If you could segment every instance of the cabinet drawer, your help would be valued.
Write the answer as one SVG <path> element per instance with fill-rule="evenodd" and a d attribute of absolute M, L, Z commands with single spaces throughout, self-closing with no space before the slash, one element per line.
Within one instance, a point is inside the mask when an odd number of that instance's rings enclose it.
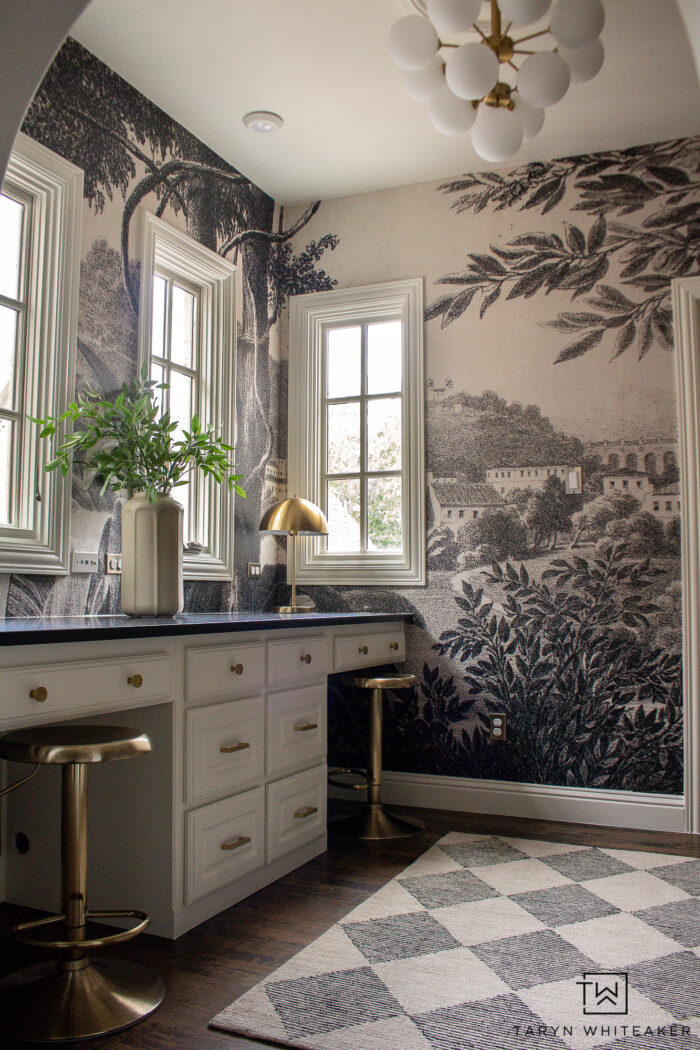
<path fill-rule="evenodd" d="M 187 699 L 191 701 L 220 698 L 230 698 L 258 691 L 265 682 L 265 646 L 261 643 L 233 643 L 229 645 L 191 648 L 186 651 L 186 686 Z"/>
<path fill-rule="evenodd" d="M 405 634 L 402 626 L 394 630 L 377 633 L 367 631 L 356 635 L 336 636 L 334 643 L 334 671 L 340 671 L 399 661 L 405 659 Z"/>
<path fill-rule="evenodd" d="M 134 701 L 146 703 L 172 697 L 172 673 L 171 658 L 168 653 L 152 653 L 121 657 L 9 668 L 2 671 L 2 714 L 0 724 L 21 720 L 25 724 L 37 721 L 49 722 L 58 715 L 68 717 L 124 703 L 131 707 L 138 706 Z"/>
<path fill-rule="evenodd" d="M 326 829 L 326 786 L 327 768 L 325 764 L 308 771 L 290 776 L 267 786 L 267 859 L 268 863 L 325 833 Z"/>
<path fill-rule="evenodd" d="M 187 814 L 186 901 L 188 905 L 264 864 L 264 811 L 265 789 L 260 787 L 228 799 L 202 807 Z"/>
<path fill-rule="evenodd" d="M 329 651 L 328 640 L 322 636 L 307 636 L 296 638 L 268 642 L 268 682 L 270 686 L 290 685 L 315 680 L 328 674 L 329 670 Z"/>
<path fill-rule="evenodd" d="M 186 711 L 186 765 L 187 773 L 186 802 L 193 803 L 216 795 L 228 794 L 246 784 L 263 776 L 265 763 L 264 740 L 265 713 L 263 696 Z"/>
<path fill-rule="evenodd" d="M 327 690 L 325 682 L 320 685 L 269 695 L 267 702 L 267 775 L 289 771 L 299 766 L 323 760 L 326 752 L 326 720 Z"/>

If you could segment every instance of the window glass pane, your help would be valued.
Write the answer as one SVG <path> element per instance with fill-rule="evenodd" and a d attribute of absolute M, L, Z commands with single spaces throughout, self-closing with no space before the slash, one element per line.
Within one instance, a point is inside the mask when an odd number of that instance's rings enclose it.
<path fill-rule="evenodd" d="M 367 450 L 368 470 L 401 470 L 401 398 L 367 401 Z"/>
<path fill-rule="evenodd" d="M 367 325 L 367 390 L 370 394 L 398 392 L 402 389 L 402 323 L 398 320 Z"/>
<path fill-rule="evenodd" d="M 154 274 L 153 283 L 152 326 L 151 353 L 160 357 L 165 357 L 164 339 L 165 335 L 165 317 L 167 281 L 163 278 Z"/>
<path fill-rule="evenodd" d="M 16 364 L 16 347 L 18 316 L 16 311 L 6 307 L 0 307 L 0 407 L 9 408 L 14 408 L 15 397 L 14 392 Z"/>
<path fill-rule="evenodd" d="M 389 478 L 368 478 L 368 549 L 373 550 L 402 550 L 402 534 L 401 479 L 394 477 Z"/>
<path fill-rule="evenodd" d="M 0 524 L 6 525 L 10 523 L 11 488 L 12 480 L 11 468 L 12 458 L 12 441 L 14 424 L 10 420 L 0 419 Z"/>
<path fill-rule="evenodd" d="M 327 382 L 327 398 L 358 396 L 361 391 L 361 327 L 350 327 L 330 329 L 327 334 L 327 356 L 326 360 Z"/>
<path fill-rule="evenodd" d="M 189 368 L 193 368 L 193 356 L 195 313 L 196 301 L 193 294 L 174 284 L 172 290 L 171 347 L 171 359 L 173 363 Z"/>
<path fill-rule="evenodd" d="M 175 437 L 180 437 L 184 428 L 188 428 L 191 420 L 192 412 L 192 381 L 190 377 L 172 370 L 169 377 L 170 388 L 169 392 L 170 410 L 171 418 L 180 424 L 175 432 Z"/>
<path fill-rule="evenodd" d="M 328 460 L 327 473 L 331 474 L 360 472 L 360 402 L 327 405 L 328 419 L 327 441 L 328 449 Z"/>
<path fill-rule="evenodd" d="M 24 205 L 0 193 L 0 293 L 9 298 L 18 299 L 19 293 Z"/>
<path fill-rule="evenodd" d="M 360 551 L 360 484 L 359 480 L 329 480 L 327 490 L 327 515 L 329 527 L 328 542 L 328 551 Z"/>

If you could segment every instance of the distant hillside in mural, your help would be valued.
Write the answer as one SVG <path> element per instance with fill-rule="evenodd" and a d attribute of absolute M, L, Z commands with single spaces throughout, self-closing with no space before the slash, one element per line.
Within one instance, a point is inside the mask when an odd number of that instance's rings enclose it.
<path fill-rule="evenodd" d="M 460 393 L 445 396 L 439 392 L 429 402 L 428 469 L 438 476 L 457 473 L 472 481 L 486 481 L 486 470 L 504 463 L 533 464 L 581 462 L 583 455 L 583 445 L 578 439 L 557 431 L 536 405 L 524 406 L 517 402 L 509 403 L 491 390 L 479 395 Z"/>

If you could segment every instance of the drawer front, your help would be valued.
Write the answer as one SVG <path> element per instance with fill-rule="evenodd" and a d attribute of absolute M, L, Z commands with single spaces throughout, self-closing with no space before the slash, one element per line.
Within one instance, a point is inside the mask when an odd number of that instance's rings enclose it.
<path fill-rule="evenodd" d="M 192 803 L 217 795 L 229 794 L 264 775 L 265 757 L 264 741 L 265 711 L 263 696 L 186 711 L 186 766 L 187 772 L 186 801 Z"/>
<path fill-rule="evenodd" d="M 358 635 L 336 636 L 334 642 L 334 671 L 341 671 L 402 661 L 405 657 L 405 634 L 402 626 L 394 630 L 375 633 L 368 631 Z"/>
<path fill-rule="evenodd" d="M 325 680 L 323 684 L 282 693 L 270 694 L 267 701 L 267 769 L 268 775 L 290 771 L 299 766 L 323 760 L 326 753 L 326 720 L 327 690 Z"/>
<path fill-rule="evenodd" d="M 325 833 L 326 829 L 326 788 L 327 768 L 325 764 L 267 785 L 267 857 L 268 863 Z"/>
<path fill-rule="evenodd" d="M 186 698 L 191 701 L 220 698 L 231 698 L 258 691 L 265 684 L 265 646 L 261 643 L 234 643 L 229 645 L 189 648 L 186 652 Z"/>
<path fill-rule="evenodd" d="M 264 812 L 265 790 L 260 787 L 228 799 L 202 807 L 187 814 L 186 904 L 190 904 L 263 865 L 264 861 Z"/>
<path fill-rule="evenodd" d="M 330 669 L 329 650 L 328 640 L 322 636 L 307 636 L 296 638 L 268 642 L 268 682 L 270 686 L 284 686 L 316 680 L 327 675 Z"/>
<path fill-rule="evenodd" d="M 134 701 L 151 702 L 155 700 L 172 698 L 172 657 L 167 653 L 152 653 L 121 657 L 9 668 L 2 671 L 2 714 L 0 724 L 22 720 L 23 725 L 33 722 L 49 722 L 58 715 L 67 717 L 84 712 L 93 712 L 122 703 L 131 707 L 138 706 Z"/>

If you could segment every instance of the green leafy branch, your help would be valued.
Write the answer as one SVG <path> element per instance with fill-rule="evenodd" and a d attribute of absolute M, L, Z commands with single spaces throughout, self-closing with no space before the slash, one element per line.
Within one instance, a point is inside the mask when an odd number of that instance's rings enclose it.
<path fill-rule="evenodd" d="M 148 378 L 148 370 L 145 364 L 139 381 L 124 385 L 114 401 L 107 400 L 91 390 L 81 393 L 60 416 L 30 419 L 41 427 L 40 439 L 52 439 L 61 434 L 65 426 L 78 428 L 61 437 L 53 459 L 44 466 L 46 471 L 60 470 L 65 478 L 73 460 L 103 479 L 101 494 L 108 490 L 144 493 L 151 502 L 161 495 L 188 483 L 190 474 L 197 470 L 245 498 L 246 493 L 238 483 L 241 477 L 229 455 L 234 448 L 222 441 L 216 427 L 202 425 L 195 414 L 188 429 L 183 429 L 177 437 L 178 421 L 160 411 L 155 390 L 168 388 Z"/>

